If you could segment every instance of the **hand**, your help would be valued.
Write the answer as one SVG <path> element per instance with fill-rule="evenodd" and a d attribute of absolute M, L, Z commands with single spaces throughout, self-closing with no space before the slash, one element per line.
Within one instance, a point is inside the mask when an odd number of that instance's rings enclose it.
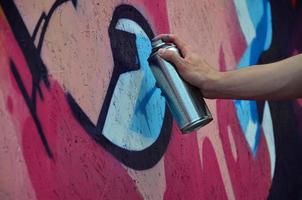
<path fill-rule="evenodd" d="M 171 34 L 161 34 L 155 38 L 159 38 L 166 42 L 170 42 L 175 44 L 181 53 L 182 57 L 176 54 L 175 52 L 163 49 L 159 49 L 159 55 L 166 60 L 172 63 L 176 66 L 178 72 L 182 78 L 191 84 L 199 88 L 205 98 L 215 98 L 213 90 L 214 89 L 213 84 L 217 81 L 222 77 L 222 72 L 220 72 L 208 65 L 205 61 L 201 59 L 199 55 L 193 52 L 190 47 L 179 38 L 175 35 Z"/>

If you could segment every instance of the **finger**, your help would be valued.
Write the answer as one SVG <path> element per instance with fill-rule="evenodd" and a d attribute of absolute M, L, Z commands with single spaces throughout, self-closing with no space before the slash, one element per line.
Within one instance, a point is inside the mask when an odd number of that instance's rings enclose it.
<path fill-rule="evenodd" d="M 183 70 L 184 66 L 185 67 L 184 63 L 184 59 L 180 56 L 174 52 L 170 50 L 160 49 L 159 51 L 159 55 L 164 59 L 174 64 L 178 70 Z"/>
<path fill-rule="evenodd" d="M 188 46 L 184 41 L 174 34 L 161 34 L 154 38 L 155 39 L 161 39 L 166 42 L 170 42 L 175 44 L 179 50 L 180 50 L 183 57 L 186 57 L 189 51 L 189 47 Z"/>
<path fill-rule="evenodd" d="M 171 40 L 169 39 L 171 34 L 160 34 L 156 36 L 153 40 L 161 39 L 166 42 L 173 42 L 168 40 Z"/>

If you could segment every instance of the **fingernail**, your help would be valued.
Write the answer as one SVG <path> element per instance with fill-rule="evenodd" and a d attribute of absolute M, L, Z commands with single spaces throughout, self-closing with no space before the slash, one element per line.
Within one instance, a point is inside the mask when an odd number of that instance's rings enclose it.
<path fill-rule="evenodd" d="M 170 37 L 169 35 L 165 35 L 164 37 L 161 38 L 165 41 L 168 41 Z"/>
<path fill-rule="evenodd" d="M 160 56 L 164 54 L 165 50 L 163 49 L 159 49 L 158 53 Z"/>

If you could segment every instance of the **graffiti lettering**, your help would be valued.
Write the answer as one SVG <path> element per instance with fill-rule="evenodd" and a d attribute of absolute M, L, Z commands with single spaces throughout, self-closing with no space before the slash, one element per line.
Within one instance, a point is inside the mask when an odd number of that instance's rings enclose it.
<path fill-rule="evenodd" d="M 114 62 L 114 66 L 112 75 L 104 102 L 99 117 L 97 127 L 93 124 L 77 104 L 70 94 L 68 100 L 71 106 L 75 116 L 89 134 L 99 143 L 106 148 L 109 152 L 126 165 L 135 169 L 147 169 L 155 165 L 161 158 L 168 144 L 171 132 L 172 118 L 163 98 L 155 87 L 155 80 L 151 72 L 147 63 L 147 59 L 151 51 L 150 40 L 154 35 L 148 23 L 140 13 L 134 7 L 123 5 L 115 9 L 111 23 L 109 27 L 109 34 Z"/>
<path fill-rule="evenodd" d="M 201 1 L 155 0 L 151 1 L 135 0 L 109 0 L 105 1 L 65 0 L 42 1 L 0 0 L 0 130 L 0 159 L 4 164 L 0 164 L 0 198 L 11 199 L 267 199 L 300 199 L 302 184 L 302 126 L 300 122 L 302 118 L 301 100 L 291 101 L 260 101 L 222 100 L 208 101 L 215 122 L 201 129 L 197 134 L 182 135 L 173 120 L 170 112 L 160 92 L 155 86 L 155 80 L 146 62 L 151 50 L 150 40 L 157 33 L 175 32 L 183 38 L 207 61 L 223 71 L 237 69 L 253 65 L 273 62 L 302 52 L 302 1 L 279 0 L 273 1 L 265 0 Z"/>

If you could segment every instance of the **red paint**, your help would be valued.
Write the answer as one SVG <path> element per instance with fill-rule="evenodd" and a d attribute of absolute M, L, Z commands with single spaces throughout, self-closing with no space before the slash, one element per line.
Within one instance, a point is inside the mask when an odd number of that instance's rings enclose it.
<path fill-rule="evenodd" d="M 13 104 L 12 99 L 9 95 L 7 98 L 7 102 L 6 100 L 7 104 L 7 109 L 12 115 L 13 111 Z"/>
<path fill-rule="evenodd" d="M 173 129 L 173 133 L 166 153 L 165 154 L 165 168 L 166 180 L 167 188 L 165 194 L 164 199 L 198 199 L 204 195 L 202 195 L 203 189 L 201 164 L 198 149 L 197 139 L 195 134 L 191 132 L 191 135 L 182 135 L 176 125 L 174 123 Z"/>
<path fill-rule="evenodd" d="M 2 34 L 0 35 L 4 38 L 2 40 L 3 44 L 3 47 L 7 47 L 5 49 L 8 57 L 7 61 L 8 63 L 10 59 L 13 61 L 18 70 L 25 87 L 28 93 L 31 94 L 32 86 L 32 77 L 21 50 L 18 45 L 17 41 L 15 39 L 11 29 L 4 15 L 0 15 L 0 25 Z M 18 86 L 14 80 L 13 76 L 11 74 L 7 74 L 7 76 L 11 78 L 12 85 L 17 92 L 20 93 Z M 7 69 L 10 69 L 9 65 Z M 1 66 L 2 68 L 5 66 Z M 2 11 L 1 9 L 0 14 Z"/>
<path fill-rule="evenodd" d="M 169 25 L 167 12 L 166 3 L 165 1 L 161 1 L 157 0 L 158 1 L 153 1 L 145 0 L 145 3 L 144 3 L 149 12 L 149 16 L 147 17 L 151 17 L 152 20 L 150 20 L 151 26 L 152 24 L 155 32 L 155 34 L 165 33 L 168 33 L 169 31 Z"/>
<path fill-rule="evenodd" d="M 221 199 L 219 200 L 227 199 L 227 196 L 224 183 L 221 177 L 225 175 L 221 173 L 215 152 L 214 153 L 215 144 L 211 143 L 209 139 L 205 139 L 203 143 L 203 151 L 202 149 L 203 155 L 202 154 L 203 160 L 202 162 L 203 164 L 202 170 L 203 172 L 201 179 L 203 183 L 203 187 L 204 193 L 203 199 Z"/>
<path fill-rule="evenodd" d="M 229 5 L 229 7 L 227 13 L 225 13 L 225 18 L 229 20 L 226 20 L 233 23 L 227 24 L 230 26 L 228 30 L 229 31 L 231 47 L 233 52 L 232 52 L 235 57 L 236 62 L 239 63 L 240 60 L 244 52 L 247 47 L 246 41 L 245 40 L 244 35 L 241 29 L 238 17 L 237 16 L 237 12 L 234 4 L 233 3 Z"/>
<path fill-rule="evenodd" d="M 138 10 L 143 13 L 146 19 L 147 19 L 156 35 L 162 33 L 169 33 L 169 25 L 167 12 L 166 1 L 158 0 L 152 0 L 154 1 L 146 0 L 135 0 L 135 6 L 141 9 Z"/>
<path fill-rule="evenodd" d="M 230 100 L 217 100 L 217 108 L 218 122 L 220 137 L 222 141 L 223 145 L 224 155 L 227 162 L 235 195 L 237 199 L 262 199 L 267 197 L 269 190 L 271 182 L 270 167 L 270 160 L 267 145 L 262 132 L 261 134 L 259 144 L 256 156 L 254 157 L 247 143 L 241 130 L 239 122 L 236 115 L 236 111 L 233 102 Z M 229 126 L 233 134 L 238 160 L 235 160 L 232 154 L 231 145 L 229 141 L 228 134 L 228 128 Z"/>
<path fill-rule="evenodd" d="M 224 52 L 222 46 L 220 46 L 219 57 L 219 61 L 220 71 L 224 72 L 227 71 L 226 66 L 225 57 Z"/>
<path fill-rule="evenodd" d="M 165 155 L 165 168 L 167 189 L 165 195 L 165 199 L 197 199 L 216 199 L 227 199 L 225 191 L 217 161 L 212 145 L 208 139 L 205 139 L 203 146 L 203 155 L 202 160 L 203 166 L 201 166 L 201 162 L 199 154 L 197 138 L 195 134 L 183 136 L 174 125 L 175 134 L 172 137 L 169 147 Z"/>
<path fill-rule="evenodd" d="M 199 155 L 196 135 L 184 136 L 180 133 L 175 126 L 169 147 L 165 155 L 165 168 L 167 189 L 165 195 L 165 199 L 227 199 L 225 188 L 216 155 L 214 152 L 215 144 L 213 144 L 206 138 L 202 145 L 202 160 L 203 166 L 201 166 L 201 161 Z M 239 122 L 236 117 L 236 112 L 232 101 L 218 101 L 217 104 L 219 118 L 218 120 L 220 137 L 222 141 L 224 153 L 235 196 L 238 199 L 262 199 L 267 197 L 271 183 L 269 154 L 263 133 L 262 134 L 256 157 L 253 157 L 248 145 L 240 128 Z M 233 134 L 238 160 L 234 159 L 228 136 L 228 131 L 227 126 L 231 129 Z"/>
<path fill-rule="evenodd" d="M 51 88 L 49 91 L 43 88 L 44 100 L 43 102 L 39 100 L 37 104 L 39 118 L 43 126 L 46 137 L 53 152 L 53 159 L 49 159 L 40 140 L 34 124 L 32 118 L 28 118 L 23 127 L 23 133 L 22 137 L 23 143 L 23 150 L 26 160 L 30 176 L 37 195 L 38 199 L 121 199 L 142 199 L 142 198 L 133 182 L 122 165 L 86 134 L 82 127 L 78 123 L 73 116 L 66 101 L 65 95 L 61 87 L 55 82 L 51 80 Z"/>
<path fill-rule="evenodd" d="M 53 152 L 53 157 L 51 160 L 47 155 L 38 134 L 37 129 L 30 115 L 14 79 L 11 74 L 10 70 L 1 70 L 11 77 L 11 82 L 6 83 L 7 87 L 13 87 L 13 91 L 9 91 L 13 100 L 20 103 L 13 108 L 20 111 L 27 111 L 20 113 L 13 113 L 12 117 L 20 121 L 14 125 L 17 127 L 21 124 L 22 134 L 20 134 L 22 145 L 22 149 L 32 185 L 35 191 L 37 199 L 142 199 L 141 195 L 138 191 L 132 179 L 131 179 L 123 166 L 92 139 L 85 132 L 73 116 L 67 103 L 64 91 L 57 83 L 49 77 L 51 86 L 49 90 L 42 85 L 41 86 L 44 97 L 44 101 L 37 97 L 37 112 L 50 147 Z M 5 35 L 1 35 L 11 48 L 9 50 L 8 55 L 16 65 L 28 90 L 31 82 L 31 77 L 27 69 L 24 58 L 13 37 L 11 31 L 7 28 Z M 0 25 L 4 24 L 3 18 L 0 18 Z M 0 66 L 4 69 L 9 69 L 9 66 Z"/>
<path fill-rule="evenodd" d="M 41 84 L 44 100 L 37 98 L 37 112 L 50 147 L 53 152 L 53 159 L 48 157 L 42 144 L 35 125 L 30 115 L 14 79 L 10 73 L 9 66 L 2 66 L 1 71 L 11 78 L 11 82 L 7 81 L 3 87 L 9 91 L 9 97 L 7 97 L 7 108 L 12 111 L 12 116 L 17 122 L 13 122 L 16 127 L 22 130 L 19 135 L 27 168 L 37 199 L 143 199 L 141 194 L 123 166 L 91 138 L 87 134 L 74 118 L 66 101 L 66 97 L 62 88 L 56 81 L 49 77 L 51 86 L 49 90 Z M 164 157 L 166 184 L 165 199 L 226 199 L 227 196 L 221 173 L 215 151 L 216 146 L 209 139 L 205 139 L 202 144 L 202 156 L 200 158 L 199 145 L 196 134 L 182 135 L 174 123 L 170 143 Z M 236 199 L 266 199 L 271 182 L 267 144 L 262 133 L 256 157 L 253 157 L 240 128 L 233 102 L 218 100 L 217 105 L 217 110 L 219 130 L 219 135 L 222 142 L 224 155 L 227 165 Z M 32 78 L 21 51 L 16 42 L 6 21 L 0 15 L 0 26 L 3 31 L 0 34 L 5 42 L 4 46 L 9 46 L 8 56 L 13 60 L 20 73 L 29 95 L 32 87 Z M 168 20 L 165 1 L 137 1 L 139 9 L 148 19 L 156 33 L 164 33 L 169 32 Z M 230 38 L 233 50 L 237 60 L 241 57 L 245 43 L 241 33 L 234 32 Z M 232 131 L 239 160 L 234 159 L 228 137 L 228 126 Z M 225 71 L 225 63 L 223 49 L 221 48 L 219 61 Z M 235 10 L 233 7 L 232 18 L 237 19 Z M 234 21 L 235 25 L 239 27 L 238 22 Z M 10 91 L 6 88 L 14 88 Z M 17 103 L 13 105 L 12 100 Z M 15 110 L 23 112 L 13 112 Z"/>
<path fill-rule="evenodd" d="M 217 100 L 217 110 L 219 133 L 223 145 L 224 155 L 227 162 L 236 199 L 262 199 L 267 198 L 271 182 L 270 165 L 270 161 L 268 149 L 263 133 L 261 133 L 258 149 L 255 158 L 253 155 L 245 138 L 236 115 L 236 111 L 232 100 Z M 229 128 L 233 135 L 237 156 L 236 161 L 233 156 L 231 146 L 228 135 Z M 226 67 L 223 49 L 221 47 L 219 61 L 221 70 L 224 71 Z"/>

